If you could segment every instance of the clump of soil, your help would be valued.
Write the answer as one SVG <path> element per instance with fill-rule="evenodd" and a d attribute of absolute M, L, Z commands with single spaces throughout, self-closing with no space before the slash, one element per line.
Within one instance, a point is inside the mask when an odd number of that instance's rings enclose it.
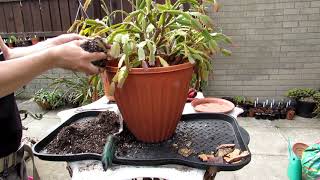
<path fill-rule="evenodd" d="M 100 41 L 100 38 L 96 38 L 94 39 L 90 39 L 85 42 L 79 46 L 86 51 L 91 52 L 91 53 L 94 52 L 104 52 L 104 49 L 99 45 L 98 41 Z"/>
<path fill-rule="evenodd" d="M 79 46 L 86 51 L 91 53 L 96 52 L 103 52 L 107 53 L 107 50 L 111 48 L 110 45 L 105 44 L 102 38 L 96 37 L 96 38 L 88 40 Z M 99 67 L 105 67 L 106 65 L 106 60 L 97 60 L 92 62 L 92 64 Z"/>
<path fill-rule="evenodd" d="M 101 154 L 105 145 L 107 136 L 114 133 L 118 132 L 119 128 L 119 116 L 115 113 L 111 111 L 106 111 L 101 113 L 95 118 L 87 121 L 81 122 L 76 122 L 70 125 L 65 127 L 60 131 L 56 137 L 46 148 L 49 153 L 58 154 L 65 154 L 88 153 L 96 153 Z"/>

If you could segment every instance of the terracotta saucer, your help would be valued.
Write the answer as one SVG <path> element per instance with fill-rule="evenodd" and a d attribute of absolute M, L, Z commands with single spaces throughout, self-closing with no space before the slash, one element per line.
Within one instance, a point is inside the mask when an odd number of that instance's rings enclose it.
<path fill-rule="evenodd" d="M 302 155 L 304 151 L 308 146 L 307 144 L 301 143 L 295 143 L 292 148 L 293 152 L 301 159 Z"/>
<path fill-rule="evenodd" d="M 235 106 L 233 103 L 224 99 L 218 98 L 202 98 L 200 99 L 194 99 L 191 103 L 195 111 L 199 112 L 203 112 L 220 113 L 227 113 L 233 110 Z"/>

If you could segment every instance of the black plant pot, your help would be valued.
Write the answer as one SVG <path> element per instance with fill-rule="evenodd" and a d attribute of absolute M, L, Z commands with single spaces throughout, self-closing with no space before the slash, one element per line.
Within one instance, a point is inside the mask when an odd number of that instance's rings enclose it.
<path fill-rule="evenodd" d="M 267 114 L 267 119 L 272 121 L 275 120 L 275 114 L 271 113 L 272 114 Z"/>
<path fill-rule="evenodd" d="M 261 113 L 261 119 L 265 119 L 263 120 L 267 119 L 267 114 L 265 113 Z"/>
<path fill-rule="evenodd" d="M 249 111 L 245 109 L 244 110 L 243 114 L 242 112 L 240 116 L 243 117 L 248 117 L 248 115 Z"/>
<path fill-rule="evenodd" d="M 261 119 L 261 113 L 255 113 L 255 119 Z"/>
<path fill-rule="evenodd" d="M 280 113 L 280 119 L 286 119 L 286 113 L 282 113 L 284 112 Z"/>
<path fill-rule="evenodd" d="M 313 112 L 316 106 L 316 103 L 314 102 L 308 102 L 302 101 L 298 101 L 297 103 L 297 107 L 296 112 L 297 110 L 297 115 L 302 116 L 300 117 L 311 118 L 315 116 L 313 113 Z"/>

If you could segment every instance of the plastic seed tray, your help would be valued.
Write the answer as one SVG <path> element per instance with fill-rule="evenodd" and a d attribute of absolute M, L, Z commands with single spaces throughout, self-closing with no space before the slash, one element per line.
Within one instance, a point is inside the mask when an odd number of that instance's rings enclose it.
<path fill-rule="evenodd" d="M 222 144 L 235 144 L 237 148 L 243 151 L 249 151 L 247 144 L 249 143 L 249 136 L 246 131 L 240 128 L 236 120 L 232 117 L 224 114 L 204 113 L 183 115 L 172 138 L 164 142 L 153 144 L 148 144 L 140 142 L 132 138 L 121 138 L 117 145 L 113 162 L 117 164 L 151 166 L 169 164 L 178 164 L 201 169 L 206 169 L 211 166 L 215 166 L 219 168 L 220 171 L 232 171 L 240 169 L 249 163 L 251 159 L 251 155 L 244 159 L 238 163 L 234 164 L 221 163 L 217 164 L 210 162 L 203 162 L 198 158 L 198 154 L 204 152 L 206 153 L 214 151 L 216 147 Z M 72 117 L 58 127 L 36 144 L 33 148 L 35 155 L 44 160 L 55 161 L 71 161 L 90 160 L 94 159 L 99 160 L 101 159 L 101 154 L 92 153 L 70 154 L 66 154 L 60 155 L 47 153 L 45 148 L 56 136 L 62 128 L 71 124 L 76 121 L 80 121 L 89 117 L 95 117 L 101 112 L 97 111 L 90 111 L 77 114 Z M 187 157 L 182 156 L 177 152 L 182 148 L 189 148 L 193 153 Z"/>

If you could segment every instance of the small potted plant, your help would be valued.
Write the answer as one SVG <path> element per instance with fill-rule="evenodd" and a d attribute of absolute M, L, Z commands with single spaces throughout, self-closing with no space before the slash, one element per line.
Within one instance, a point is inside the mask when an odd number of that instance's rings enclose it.
<path fill-rule="evenodd" d="M 7 44 L 8 42 L 8 47 L 12 48 L 15 47 L 15 43 L 17 40 L 18 39 L 14 36 L 10 36 L 8 39 Z"/>
<path fill-rule="evenodd" d="M 209 73 L 212 69 L 212 57 L 219 52 L 230 56 L 229 51 L 219 46 L 220 43 L 231 43 L 230 39 L 215 28 L 212 19 L 206 14 L 208 2 L 214 7 L 218 6 L 215 0 L 193 1 L 178 0 L 174 2 L 170 0 L 166 0 L 163 5 L 150 0 L 137 0 L 133 6 L 133 11 L 129 13 L 121 11 L 125 17 L 123 21 L 117 24 L 113 24 L 111 19 L 116 11 L 109 14 L 101 20 L 84 19 L 75 21 L 69 31 L 74 30 L 86 36 L 103 38 L 103 43 L 111 45 L 111 51 L 107 50 L 101 42 L 101 47 L 110 55 L 107 62 L 106 71 L 110 85 L 109 94 L 113 95 L 128 128 L 139 140 L 146 142 L 159 142 L 170 138 L 173 134 L 180 119 L 186 101 L 192 74 L 196 77 L 196 87 L 200 87 L 202 81 L 207 81 Z M 87 0 L 84 5 L 84 11 L 89 5 L 91 0 Z M 184 4 L 189 4 L 189 10 L 183 10 Z M 105 5 L 102 9 L 107 9 Z"/>
<path fill-rule="evenodd" d="M 35 35 L 31 38 L 31 42 L 33 46 L 34 45 L 36 44 L 40 41 L 39 37 L 36 36 L 38 35 Z"/>
<path fill-rule="evenodd" d="M 64 100 L 62 97 L 62 92 L 56 89 L 52 91 L 50 91 L 43 89 L 39 89 L 41 90 L 37 91 L 34 97 L 34 101 L 43 109 L 45 110 L 49 110 L 56 109 L 64 105 Z"/>
<path fill-rule="evenodd" d="M 313 98 L 313 96 L 317 91 L 313 89 L 309 88 L 293 88 L 295 89 L 290 89 L 286 94 L 287 97 L 291 98 L 296 101 L 297 101 L 296 112 L 297 110 L 297 115 L 308 118 L 310 118 L 314 116 L 313 111 L 314 111 L 316 106 L 316 102 Z"/>
<path fill-rule="evenodd" d="M 318 92 L 314 94 L 313 97 L 313 98 L 316 102 L 316 107 L 314 111 L 314 114 L 318 117 L 320 117 L 320 92 Z"/>

